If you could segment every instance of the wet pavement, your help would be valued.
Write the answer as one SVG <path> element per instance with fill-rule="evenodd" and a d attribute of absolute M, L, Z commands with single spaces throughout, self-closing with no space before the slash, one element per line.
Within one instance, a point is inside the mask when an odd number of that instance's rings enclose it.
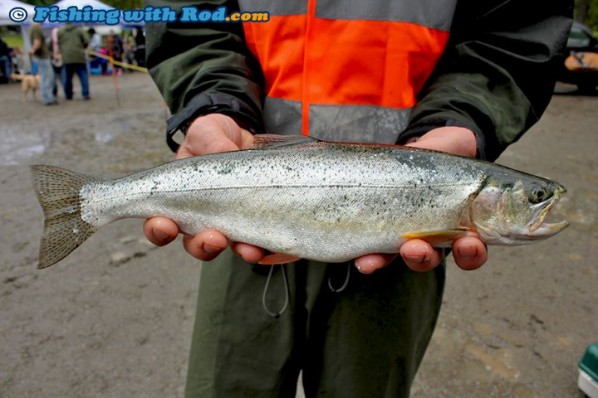
<path fill-rule="evenodd" d="M 199 264 L 188 256 L 177 243 L 157 250 L 143 239 L 140 220 L 119 221 L 104 228 L 64 261 L 46 270 L 36 270 L 38 243 L 44 221 L 31 187 L 28 164 L 47 163 L 95 175 L 117 176 L 169 161 L 172 157 L 163 140 L 166 112 L 160 96 L 147 75 L 136 73 L 118 78 L 118 99 L 112 77 L 91 77 L 91 101 L 76 99 L 50 108 L 30 101 L 23 104 L 19 85 L 0 85 L 0 297 L 0 397 L 121 397 L 128 396 L 161 397 L 181 396 L 193 319 Z M 598 340 L 598 267 L 593 262 L 598 253 L 598 97 L 556 95 L 542 121 L 498 159 L 499 163 L 562 182 L 570 191 L 553 212 L 555 218 L 567 218 L 572 226 L 555 238 L 526 247 L 491 247 L 489 262 L 479 271 L 464 272 L 449 263 L 447 288 L 439 324 L 412 390 L 413 398 L 436 397 L 583 397 L 577 389 L 577 363 L 587 345 Z"/>

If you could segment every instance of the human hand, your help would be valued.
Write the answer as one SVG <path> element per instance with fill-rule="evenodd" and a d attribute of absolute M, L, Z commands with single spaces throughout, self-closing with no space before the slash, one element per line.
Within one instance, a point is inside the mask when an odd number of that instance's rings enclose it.
<path fill-rule="evenodd" d="M 196 119 L 187 130 L 186 136 L 175 157 L 179 159 L 199 155 L 244 149 L 251 147 L 253 140 L 253 134 L 239 127 L 233 119 L 225 115 L 219 114 L 210 114 Z M 230 245 L 235 252 L 247 261 L 252 263 L 261 260 L 264 254 L 264 250 L 255 246 L 243 243 L 231 242 L 220 232 L 213 230 L 204 230 L 193 236 L 185 235 L 183 241 L 184 246 L 188 253 L 197 258 L 204 261 L 211 261 Z M 181 231 L 175 222 L 167 218 L 161 217 L 155 217 L 146 220 L 143 228 L 146 238 L 155 245 L 162 246 L 167 244 L 174 240 Z"/>
<path fill-rule="evenodd" d="M 465 156 L 472 157 L 476 155 L 477 146 L 474 133 L 468 129 L 457 127 L 442 127 L 431 130 L 417 139 L 405 145 L 418 148 L 430 149 Z M 432 247 L 429 243 L 419 239 L 415 239 L 405 242 L 400 248 L 400 254 L 408 267 L 415 271 L 429 271 L 439 265 L 442 259 L 441 251 Z M 472 237 L 465 237 L 456 240 L 452 246 L 452 251 L 456 264 L 464 270 L 473 270 L 479 268 L 486 262 L 488 255 L 486 246 L 480 239 Z M 389 264 L 397 256 L 386 254 L 369 254 L 355 260 L 355 264 L 359 271 L 365 274 L 369 274 Z"/>

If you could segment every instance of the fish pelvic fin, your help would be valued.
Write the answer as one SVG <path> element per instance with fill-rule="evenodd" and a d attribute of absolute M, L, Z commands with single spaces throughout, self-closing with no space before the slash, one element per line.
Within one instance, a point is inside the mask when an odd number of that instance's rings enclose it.
<path fill-rule="evenodd" d="M 433 231 L 416 231 L 404 233 L 401 238 L 408 240 L 413 239 L 420 239 L 425 241 L 438 248 L 443 248 L 450 247 L 453 241 L 466 236 L 479 236 L 476 232 L 467 228 L 463 228 L 459 227 L 454 229 Z"/>
<path fill-rule="evenodd" d="M 61 260 L 74 250 L 97 230 L 94 226 L 84 221 L 81 217 L 81 204 L 80 191 L 83 186 L 95 180 L 93 177 L 88 176 L 57 167 L 44 165 L 33 165 L 31 169 L 33 180 L 33 185 L 44 214 L 44 228 L 40 243 L 38 268 L 42 269 L 50 266 Z"/>
<path fill-rule="evenodd" d="M 263 265 L 281 265 L 290 263 L 295 262 L 301 260 L 301 257 L 299 257 L 282 253 L 271 253 L 273 254 L 266 255 L 263 259 L 258 262 L 258 264 Z"/>

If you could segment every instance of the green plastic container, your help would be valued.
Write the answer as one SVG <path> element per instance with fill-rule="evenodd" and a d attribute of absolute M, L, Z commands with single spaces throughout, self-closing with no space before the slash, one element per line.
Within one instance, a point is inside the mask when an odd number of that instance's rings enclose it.
<path fill-rule="evenodd" d="M 579 373 L 578 386 L 589 398 L 598 398 L 598 343 L 595 343 L 588 346 L 583 356 L 578 365 Z"/>

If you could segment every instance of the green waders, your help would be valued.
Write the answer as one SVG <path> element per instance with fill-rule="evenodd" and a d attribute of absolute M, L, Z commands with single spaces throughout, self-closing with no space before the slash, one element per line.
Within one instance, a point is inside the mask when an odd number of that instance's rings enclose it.
<path fill-rule="evenodd" d="M 304 261 L 286 265 L 290 297 L 288 308 L 278 317 L 268 315 L 261 302 L 267 283 L 269 268 L 249 265 L 227 250 L 217 259 L 202 266 L 196 318 L 186 388 L 186 397 L 203 398 L 279 397 L 294 398 L 299 371 L 303 370 L 303 381 L 306 397 L 363 398 L 408 397 L 411 384 L 432 334 L 440 307 L 445 277 L 445 266 L 439 266 L 434 271 L 423 273 L 412 272 L 400 260 L 371 275 L 362 275 L 350 264 L 326 264 Z M 287 296 L 282 266 L 277 266 L 266 289 L 266 305 L 272 311 L 282 308 Z M 339 292 L 332 292 L 343 284 L 350 271 L 347 287 Z"/>

